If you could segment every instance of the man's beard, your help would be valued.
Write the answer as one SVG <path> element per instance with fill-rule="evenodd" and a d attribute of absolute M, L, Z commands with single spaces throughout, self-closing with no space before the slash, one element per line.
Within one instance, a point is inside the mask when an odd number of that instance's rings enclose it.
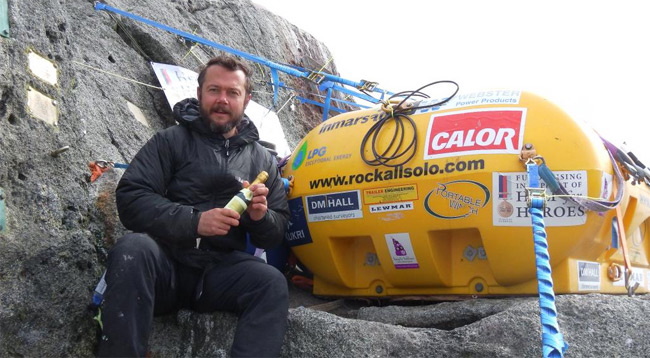
<path fill-rule="evenodd" d="M 234 119 L 224 124 L 217 124 L 213 122 L 208 119 L 209 123 L 210 130 L 215 133 L 222 134 L 228 133 L 229 132 L 238 125 L 241 120 L 240 116 L 239 119 Z"/>
<path fill-rule="evenodd" d="M 224 134 L 230 132 L 234 128 L 241 122 L 243 115 L 237 118 L 233 118 L 229 121 L 225 123 L 221 124 L 217 124 L 210 120 L 209 115 L 209 111 L 208 113 L 201 107 L 200 109 L 202 118 L 209 127 L 213 133 Z"/>

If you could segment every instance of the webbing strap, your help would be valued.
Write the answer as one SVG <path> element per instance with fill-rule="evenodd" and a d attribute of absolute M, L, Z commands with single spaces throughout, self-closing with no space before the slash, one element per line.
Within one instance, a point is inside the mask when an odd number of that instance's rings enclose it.
<path fill-rule="evenodd" d="M 366 95 L 346 88 L 342 86 L 340 86 L 328 81 L 326 81 L 320 85 L 319 88 L 321 91 L 327 88 L 331 88 L 337 91 L 354 96 L 361 99 L 365 100 L 369 102 L 377 104 L 381 101 L 371 96 Z"/>
<path fill-rule="evenodd" d="M 567 198 L 581 207 L 588 210 L 598 212 L 605 212 L 616 208 L 623 196 L 624 190 L 624 179 L 616 162 L 611 152 L 608 147 L 608 151 L 615 174 L 615 180 L 616 192 L 614 200 L 597 200 L 588 198 L 573 196 L 561 183 L 557 181 L 555 176 L 551 169 L 547 167 L 545 163 L 539 164 L 539 174 L 553 194 L 567 196 Z"/>
<path fill-rule="evenodd" d="M 564 341 L 559 329 L 557 318 L 557 313 L 553 288 L 552 273 L 550 263 L 550 257 L 548 251 L 548 245 L 543 214 L 543 209 L 545 205 L 544 189 L 540 187 L 540 179 L 538 166 L 532 159 L 527 164 L 529 199 L 529 211 L 531 215 L 535 255 L 535 262 L 537 270 L 537 276 L 539 297 L 540 315 L 542 330 L 542 347 L 543 357 L 562 357 L 568 346 Z"/>

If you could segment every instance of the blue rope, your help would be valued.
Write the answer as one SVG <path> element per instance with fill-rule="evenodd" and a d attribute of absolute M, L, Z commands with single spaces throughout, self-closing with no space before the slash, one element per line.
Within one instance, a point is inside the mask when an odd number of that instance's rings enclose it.
<path fill-rule="evenodd" d="M 531 215 L 536 260 L 540 313 L 542 329 L 542 345 L 543 357 L 562 357 L 568 346 L 559 330 L 553 285 L 545 226 L 543 215 L 543 209 L 545 204 L 545 200 L 543 196 L 539 195 L 543 189 L 540 188 L 538 167 L 536 163 L 532 162 L 527 164 L 527 168 L 529 183 L 529 188 L 533 189 L 529 195 L 529 211 Z"/>

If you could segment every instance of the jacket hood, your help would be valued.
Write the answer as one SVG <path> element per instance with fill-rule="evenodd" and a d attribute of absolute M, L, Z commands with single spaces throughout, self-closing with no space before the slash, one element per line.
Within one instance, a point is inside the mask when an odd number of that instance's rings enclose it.
<path fill-rule="evenodd" d="M 187 98 L 175 104 L 173 111 L 175 120 L 181 125 L 212 139 L 216 139 L 222 141 L 226 141 L 222 134 L 213 132 L 201 116 L 199 103 L 196 98 Z M 255 125 L 245 113 L 237 126 L 237 135 L 229 139 L 232 144 L 244 144 L 259 140 L 259 133 Z"/>

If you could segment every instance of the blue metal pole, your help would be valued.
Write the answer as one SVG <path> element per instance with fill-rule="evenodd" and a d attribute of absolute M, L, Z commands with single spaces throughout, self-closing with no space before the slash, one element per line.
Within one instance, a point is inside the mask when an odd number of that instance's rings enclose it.
<path fill-rule="evenodd" d="M 261 57 L 226 46 L 174 28 L 134 14 L 115 8 L 97 1 L 94 5 L 95 10 L 102 10 L 109 11 L 158 28 L 183 37 L 198 43 L 213 47 L 233 54 L 254 62 L 262 64 L 269 67 L 297 77 L 308 78 L 310 71 L 300 71 L 294 68 L 276 63 Z M 325 79 L 335 82 L 359 88 L 363 86 L 363 83 L 349 80 L 333 75 L 326 73 L 318 72 Z M 374 87 L 373 92 L 383 93 L 385 91 Z"/>
<path fill-rule="evenodd" d="M 550 263 L 550 259 L 543 215 L 543 211 L 545 204 L 544 189 L 540 188 L 538 167 L 536 163 L 531 160 L 527 165 L 528 178 L 529 184 L 529 211 L 531 215 L 536 260 L 540 313 L 542 329 L 542 350 L 544 358 L 551 357 L 562 357 L 568 346 L 564 341 L 558 325 Z"/>
<path fill-rule="evenodd" d="M 323 112 L 323 116 L 322 120 L 324 121 L 328 119 L 329 115 L 329 111 L 331 103 L 332 88 L 328 88 L 326 94 L 326 98 L 324 102 Z"/>
<path fill-rule="evenodd" d="M 267 66 L 298 77 L 307 77 L 308 72 L 302 72 L 290 67 L 278 64 L 258 56 L 241 51 L 212 41 L 207 40 L 197 36 L 171 27 L 154 21 L 116 8 L 110 6 L 99 2 L 95 2 L 95 9 L 109 11 L 164 30 L 191 40 L 195 42 L 210 46 L 236 55 L 251 61 L 263 64 Z"/>

